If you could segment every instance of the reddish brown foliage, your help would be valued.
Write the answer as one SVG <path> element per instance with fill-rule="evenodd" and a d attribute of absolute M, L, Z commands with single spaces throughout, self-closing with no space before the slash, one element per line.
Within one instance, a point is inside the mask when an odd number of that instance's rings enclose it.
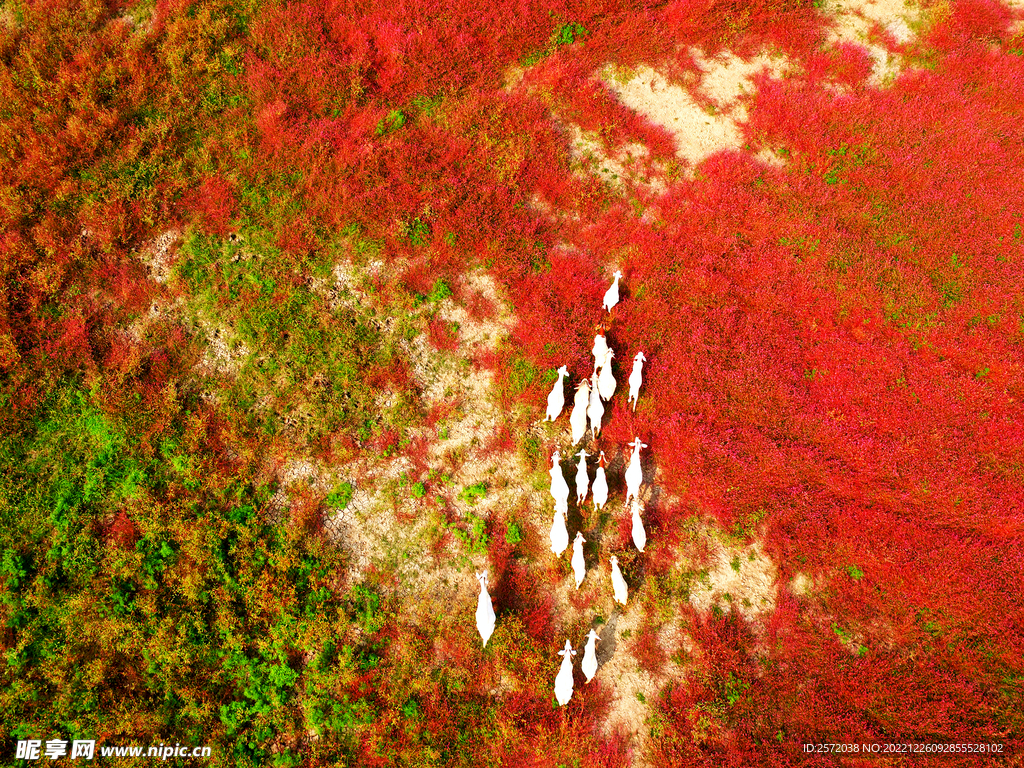
<path fill-rule="evenodd" d="M 553 611 L 554 602 L 550 592 L 539 588 L 536 575 L 525 562 L 513 560 L 505 571 L 493 594 L 497 606 L 518 616 L 528 636 L 536 642 L 549 644 L 554 638 Z"/>
<path fill-rule="evenodd" d="M 127 515 L 123 509 L 116 514 L 106 530 L 106 538 L 113 545 L 127 550 L 131 550 L 140 537 L 140 532 L 134 522 Z"/>
<path fill-rule="evenodd" d="M 183 206 L 192 216 L 195 223 L 212 234 L 224 236 L 229 232 L 231 220 L 237 215 L 237 203 L 232 185 L 222 177 L 211 176 L 204 179 L 200 185 L 183 200 Z"/>

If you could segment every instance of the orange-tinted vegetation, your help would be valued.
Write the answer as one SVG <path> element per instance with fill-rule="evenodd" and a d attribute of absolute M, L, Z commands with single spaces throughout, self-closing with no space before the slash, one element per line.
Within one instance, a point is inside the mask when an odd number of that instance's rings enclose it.
<path fill-rule="evenodd" d="M 1024 123 L 1024 45 L 1019 12 L 991 0 L 932 3 L 910 43 L 875 28 L 871 40 L 900 55 L 905 70 L 883 86 L 863 45 L 828 42 L 829 19 L 821 2 L 446 3 L 17 0 L 0 10 L 0 616 L 4 651 L 0 711 L 11 739 L 97 739 L 101 744 L 212 744 L 215 765 L 739 765 L 836 764 L 804 753 L 804 742 L 1018 743 L 1024 729 L 1024 469 Z M 625 274 L 608 333 L 618 385 L 598 442 L 609 458 L 610 506 L 570 508 L 569 525 L 587 531 L 588 580 L 564 598 L 570 568 L 546 547 L 551 510 L 518 493 L 545 478 L 565 420 L 538 428 L 557 367 L 568 365 L 567 393 L 592 370 L 591 345 L 613 269 Z M 701 54 L 780 52 L 794 65 L 786 76 L 756 76 L 739 147 L 716 152 L 695 166 L 677 157 L 672 131 L 622 104 L 599 72 L 652 65 L 713 112 L 694 72 Z M 599 673 L 561 709 L 551 699 L 561 643 L 581 640 L 609 597 L 608 556 L 619 552 L 631 591 L 614 652 L 654 683 L 645 695 Z M 467 604 L 414 568 L 420 543 L 430 570 L 456 579 L 488 566 L 498 626 L 483 652 Z M 623 498 L 626 443 L 644 439 L 646 552 L 633 551 Z M 335 535 L 339 517 L 380 514 L 388 555 L 359 563 L 359 544 Z M 718 556 L 738 578 L 766 560 L 774 579 L 763 604 L 714 586 Z M 464 342 L 500 312 L 480 278 L 492 277 L 514 320 L 505 343 Z M 493 415 L 456 390 L 470 377 L 493 378 Z M 648 360 L 635 412 L 624 396 L 631 358 L 642 349 Z M 460 479 L 481 456 L 524 475 Z M 640 146 L 629 175 L 598 167 Z M 632 729 L 622 727 L 623 697 L 643 703 Z M 682 649 L 663 646 L 664 629 L 688 638 Z M 572 131 L 584 131 L 597 149 L 580 150 Z"/>

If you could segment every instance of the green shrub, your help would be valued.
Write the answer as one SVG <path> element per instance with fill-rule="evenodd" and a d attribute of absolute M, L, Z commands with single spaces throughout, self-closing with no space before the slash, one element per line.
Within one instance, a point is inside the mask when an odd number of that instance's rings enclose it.
<path fill-rule="evenodd" d="M 404 232 L 410 243 L 414 246 L 423 246 L 428 242 L 431 232 L 430 224 L 419 217 L 417 217 L 409 221 L 405 222 L 403 225 Z"/>
<path fill-rule="evenodd" d="M 375 131 L 376 136 L 382 136 L 388 133 L 398 130 L 404 126 L 407 119 L 405 114 L 400 110 L 390 110 L 388 115 L 377 124 Z"/>
<path fill-rule="evenodd" d="M 486 496 L 486 483 L 480 482 L 466 487 L 458 494 L 458 498 L 466 504 L 474 505 L 482 498 Z"/>
<path fill-rule="evenodd" d="M 508 383 L 509 393 L 514 396 L 522 394 L 538 376 L 539 370 L 530 362 L 524 358 L 518 358 L 512 364 L 510 371 Z"/>
<path fill-rule="evenodd" d="M 522 532 L 519 526 L 514 522 L 509 522 L 506 529 L 505 538 L 506 543 L 513 545 L 520 543 L 522 540 Z"/>
<path fill-rule="evenodd" d="M 476 515 L 470 514 L 467 519 L 469 531 L 463 530 L 452 524 L 448 525 L 448 529 L 455 538 L 459 539 L 472 554 L 486 554 L 489 543 L 489 538 L 486 533 L 486 522 Z"/>
<path fill-rule="evenodd" d="M 485 550 L 488 543 L 488 538 L 485 533 L 486 525 L 485 521 L 481 518 L 471 514 L 469 517 L 470 523 L 470 532 L 474 545 L 474 549 L 481 550 Z"/>
<path fill-rule="evenodd" d="M 343 510 L 347 507 L 353 495 L 354 488 L 350 482 L 340 482 L 335 488 L 327 497 L 326 502 L 328 506 L 334 507 Z"/>
<path fill-rule="evenodd" d="M 367 634 L 374 634 L 384 626 L 386 619 L 380 612 L 380 596 L 369 588 L 361 584 L 356 584 L 350 590 L 349 597 L 355 616 Z"/>
<path fill-rule="evenodd" d="M 452 296 L 452 290 L 443 278 L 440 278 L 436 280 L 428 297 L 431 302 L 439 302 L 451 296 Z"/>
<path fill-rule="evenodd" d="M 573 22 L 569 22 L 561 26 L 556 34 L 555 41 L 555 46 L 561 46 L 573 44 L 579 38 L 589 36 L 589 31 L 580 24 Z"/>

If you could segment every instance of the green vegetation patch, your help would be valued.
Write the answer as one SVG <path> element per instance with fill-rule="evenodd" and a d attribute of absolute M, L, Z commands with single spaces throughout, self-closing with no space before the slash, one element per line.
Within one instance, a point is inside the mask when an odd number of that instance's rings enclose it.
<path fill-rule="evenodd" d="M 288 426 L 302 444 L 311 444 L 340 429 L 365 440 L 371 435 L 366 426 L 378 423 L 377 390 L 372 383 L 374 374 L 399 365 L 397 347 L 387 343 L 371 313 L 346 304 L 330 305 L 322 295 L 313 291 L 302 276 L 281 267 L 289 262 L 256 231 L 235 243 L 193 232 L 186 238 L 176 270 L 193 314 L 215 328 L 212 343 L 224 342 L 234 358 L 224 378 L 228 403 L 235 416 L 252 431 L 272 434 Z"/>
<path fill-rule="evenodd" d="M 362 693 L 340 690 L 364 670 L 375 670 L 382 648 L 372 637 L 389 617 L 383 598 L 369 587 L 355 587 L 348 596 L 334 593 L 335 574 L 344 566 L 338 551 L 285 525 L 270 525 L 264 512 L 274 489 L 248 483 L 244 472 L 219 472 L 183 447 L 191 441 L 187 420 L 166 426 L 155 450 L 98 407 L 97 395 L 63 379 L 31 414 L 0 437 L 0 619 L 7 630 L 2 643 L 8 673 L 0 704 L 16 737 L 95 738 L 100 732 L 152 741 L 171 731 L 182 741 L 210 744 L 234 766 L 268 765 L 270 744 L 281 735 L 314 727 L 342 763 L 351 760 L 355 744 L 351 728 L 374 718 L 374 708 Z M 341 651 L 325 645 L 317 664 L 304 665 L 300 659 L 324 637 L 338 638 Z M 352 488 L 343 482 L 332 501 L 342 506 Z M 363 636 L 348 636 L 348 626 L 359 626 Z"/>

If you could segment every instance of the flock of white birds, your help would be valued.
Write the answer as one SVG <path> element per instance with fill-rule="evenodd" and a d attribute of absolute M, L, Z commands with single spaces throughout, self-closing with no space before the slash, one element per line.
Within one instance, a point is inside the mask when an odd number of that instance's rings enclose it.
<path fill-rule="evenodd" d="M 577 387 L 570 416 L 570 425 L 574 447 L 585 436 L 588 420 L 595 440 L 599 436 L 604 410 L 603 401 L 609 401 L 617 388 L 611 365 L 614 354 L 605 337 L 605 327 L 600 325 L 593 344 L 594 370 L 589 382 L 585 377 Z M 567 525 L 568 501 L 570 490 L 562 472 L 560 452 L 556 450 L 552 456 L 550 491 L 555 503 L 554 518 L 550 533 L 552 552 L 559 557 L 569 546 L 569 535 Z M 639 497 L 642 474 L 639 450 L 649 447 L 636 437 L 631 444 L 633 449 L 625 475 L 626 487 L 625 503 L 630 505 L 632 517 L 632 539 L 638 550 L 643 553 L 646 543 L 646 533 L 641 516 L 643 510 Z M 577 505 L 583 504 L 589 492 L 593 498 L 595 509 L 600 510 L 607 501 L 608 491 L 605 454 L 600 450 L 594 482 L 590 484 L 586 460 L 590 454 L 580 449 L 575 480 Z M 476 615 L 477 627 L 485 646 L 495 627 L 495 614 L 487 586 L 488 577 L 485 571 L 477 574 L 481 587 Z M 563 658 L 554 686 L 556 700 L 563 706 L 570 700 L 573 690 L 573 669 L 572 656 L 577 654 L 568 638 L 564 649 L 558 652 Z M 557 369 L 558 379 L 548 397 L 545 420 L 555 421 L 562 413 L 565 403 L 563 380 L 569 374 L 565 365 Z M 592 628 L 588 634 L 581 668 L 588 683 L 596 676 L 597 666 L 595 644 L 600 635 Z M 577 590 L 587 575 L 582 546 L 586 541 L 578 530 L 573 543 L 571 562 Z M 629 378 L 629 401 L 635 409 L 642 380 L 642 370 L 646 357 L 638 351 Z M 610 559 L 612 589 L 615 601 L 623 605 L 627 602 L 628 588 L 613 554 Z M 613 283 L 604 295 L 603 308 L 610 312 L 619 300 L 619 284 L 622 274 L 617 270 L 613 276 Z"/>

